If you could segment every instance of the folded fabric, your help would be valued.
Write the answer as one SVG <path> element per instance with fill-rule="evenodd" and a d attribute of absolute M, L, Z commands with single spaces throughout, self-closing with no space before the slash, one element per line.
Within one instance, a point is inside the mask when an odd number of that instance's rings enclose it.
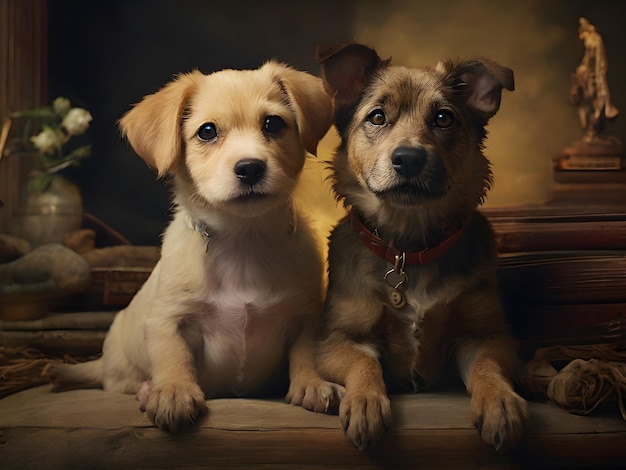
<path fill-rule="evenodd" d="M 574 359 L 553 377 L 547 388 L 547 397 L 556 403 L 569 409 L 572 413 L 586 415 L 594 411 L 601 405 L 617 401 L 622 416 L 626 421 L 626 409 L 624 403 L 626 396 L 626 364 L 619 362 L 610 362 L 594 359 L 586 360 Z"/>
<path fill-rule="evenodd" d="M 612 343 L 608 344 L 569 346 L 556 346 L 537 350 L 535 357 L 527 366 L 527 386 L 533 395 L 546 398 L 568 409 L 573 413 L 585 415 L 592 412 L 602 405 L 616 402 L 623 417 L 626 421 L 626 343 Z"/>

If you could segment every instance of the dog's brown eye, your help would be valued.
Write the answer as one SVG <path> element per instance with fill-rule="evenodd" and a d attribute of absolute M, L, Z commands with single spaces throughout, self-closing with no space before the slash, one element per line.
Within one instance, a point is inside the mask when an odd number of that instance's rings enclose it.
<path fill-rule="evenodd" d="M 274 134 L 278 133 L 283 130 L 286 126 L 286 124 L 282 118 L 278 116 L 273 115 L 266 117 L 264 124 L 264 131 L 270 134 Z"/>
<path fill-rule="evenodd" d="M 218 134 L 217 135 L 217 130 L 216 126 L 212 123 L 205 123 L 200 126 L 197 132 L 197 136 L 199 140 L 206 142 L 212 141 L 216 139 Z"/>
<path fill-rule="evenodd" d="M 373 111 L 367 116 L 367 121 L 372 124 L 377 126 L 381 126 L 385 124 L 386 122 L 386 117 L 384 113 L 381 109 L 377 109 Z"/>
<path fill-rule="evenodd" d="M 441 128 L 449 128 L 454 122 L 454 117 L 452 113 L 445 110 L 441 110 L 436 113 L 434 123 L 435 126 Z"/>

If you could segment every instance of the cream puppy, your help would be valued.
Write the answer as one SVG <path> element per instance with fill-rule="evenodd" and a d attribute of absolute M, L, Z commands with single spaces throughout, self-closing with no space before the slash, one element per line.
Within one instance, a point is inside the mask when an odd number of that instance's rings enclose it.
<path fill-rule="evenodd" d="M 305 161 L 306 151 L 312 153 L 332 123 L 332 104 L 319 79 L 272 61 L 256 70 L 224 70 L 206 76 L 197 71 L 182 75 L 155 94 L 147 96 L 121 119 L 121 129 L 136 152 L 161 175 L 173 174 L 175 217 L 164 233 L 161 260 L 130 304 L 116 316 L 104 343 L 102 359 L 77 365 L 50 364 L 44 371 L 56 389 L 102 386 L 106 390 L 138 394 L 142 407 L 157 426 L 172 432 L 193 423 L 207 411 L 206 398 L 222 396 L 251 396 L 273 391 L 287 366 L 290 382 L 286 399 L 308 409 L 322 411 L 338 400 L 338 386 L 323 381 L 314 369 L 312 343 L 322 303 L 323 264 L 313 233 L 293 206 L 292 195 Z"/>

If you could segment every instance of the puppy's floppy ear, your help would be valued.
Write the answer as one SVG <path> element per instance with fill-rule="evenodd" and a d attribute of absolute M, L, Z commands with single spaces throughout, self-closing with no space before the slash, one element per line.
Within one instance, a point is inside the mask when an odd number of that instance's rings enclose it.
<path fill-rule="evenodd" d="M 327 132 L 332 124 L 333 114 L 332 100 L 324 90 L 321 79 L 308 73 L 299 71 L 284 65 L 273 62 L 269 62 L 265 67 L 275 67 L 278 73 L 279 80 L 289 96 L 292 103 L 296 109 L 296 118 L 301 140 L 306 150 L 316 156 L 317 145 Z"/>
<path fill-rule="evenodd" d="M 334 98 L 335 106 L 339 109 L 349 109 L 354 107 L 358 102 L 363 91 L 369 80 L 369 76 L 377 69 L 389 65 L 390 59 L 381 60 L 375 50 L 362 44 L 354 43 L 345 43 L 334 45 L 317 45 L 316 58 L 321 67 L 321 74 L 326 91 Z"/>
<path fill-rule="evenodd" d="M 461 90 L 468 105 L 481 120 L 483 125 L 499 110 L 501 99 L 501 92 L 503 88 L 514 91 L 514 75 L 512 70 L 486 58 L 470 58 L 465 60 L 451 59 L 438 62 L 436 69 L 449 77 L 456 88 Z"/>
<path fill-rule="evenodd" d="M 169 83 L 156 93 L 146 96 L 128 112 L 123 116 L 119 123 L 122 133 L 126 137 L 137 154 L 141 157 L 152 167 L 156 169 L 160 178 L 171 170 L 183 152 L 181 134 L 182 117 L 188 100 L 197 88 L 199 79 L 204 75 L 197 70 L 190 73 L 180 75 L 173 81 Z"/>

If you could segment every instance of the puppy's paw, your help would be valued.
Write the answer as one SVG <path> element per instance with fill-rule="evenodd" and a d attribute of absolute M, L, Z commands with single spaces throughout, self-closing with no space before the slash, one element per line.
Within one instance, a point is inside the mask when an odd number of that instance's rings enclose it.
<path fill-rule="evenodd" d="M 380 440 L 386 427 L 390 426 L 392 422 L 392 417 L 390 400 L 383 392 L 353 391 L 347 391 L 340 405 L 339 410 L 340 420 L 346 436 L 351 442 L 361 450 L 372 447 Z"/>
<path fill-rule="evenodd" d="M 499 452 L 503 452 L 512 448 L 522 439 L 529 419 L 529 414 L 527 402 L 507 386 L 499 386 L 491 384 L 479 386 L 472 394 L 471 401 L 471 413 L 473 421 L 480 434 L 482 439 Z"/>
<path fill-rule="evenodd" d="M 330 382 L 325 381 L 321 378 L 317 378 L 306 382 L 302 382 L 292 381 L 289 388 L 286 398 L 288 402 L 294 405 L 300 406 L 311 411 L 325 413 L 333 410 L 337 410 L 342 399 L 345 394 L 345 389 L 343 386 Z"/>
<path fill-rule="evenodd" d="M 166 383 L 157 384 L 153 383 L 148 395 L 145 410 L 151 421 L 160 428 L 173 434 L 195 424 L 204 415 L 208 412 L 204 394 L 198 385 L 192 382 Z"/>

